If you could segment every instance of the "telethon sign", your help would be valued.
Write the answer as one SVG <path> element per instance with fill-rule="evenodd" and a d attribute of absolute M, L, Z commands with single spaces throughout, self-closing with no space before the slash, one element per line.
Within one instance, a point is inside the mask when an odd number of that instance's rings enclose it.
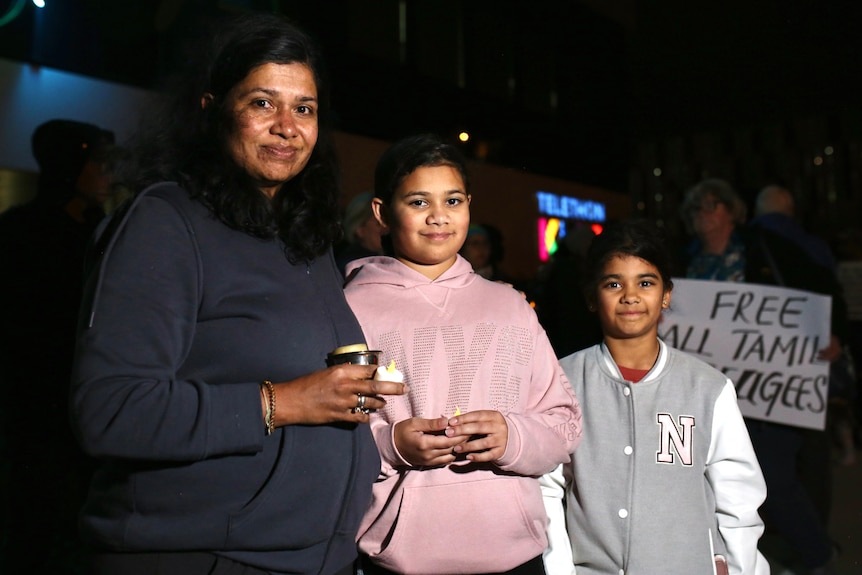
<path fill-rule="evenodd" d="M 564 219 L 570 219 L 597 222 L 606 222 L 606 205 L 600 202 L 559 195 L 539 190 L 536 194 L 539 214 Z"/>
<path fill-rule="evenodd" d="M 595 230 L 595 226 L 606 221 L 606 207 L 604 203 L 560 195 L 544 191 L 536 191 L 536 197 L 539 216 L 537 222 L 538 244 L 538 255 L 541 262 L 547 262 L 557 250 L 561 240 L 576 227 L 591 223 L 595 234 L 601 233 Z"/>
<path fill-rule="evenodd" d="M 670 307 L 659 327 L 659 336 L 669 345 L 698 357 L 726 374 L 735 384 L 740 409 L 745 417 L 814 429 L 824 429 L 828 394 L 828 363 L 817 359 L 818 351 L 828 346 L 830 338 L 831 297 L 789 288 L 753 284 L 673 278 L 674 286 Z"/>

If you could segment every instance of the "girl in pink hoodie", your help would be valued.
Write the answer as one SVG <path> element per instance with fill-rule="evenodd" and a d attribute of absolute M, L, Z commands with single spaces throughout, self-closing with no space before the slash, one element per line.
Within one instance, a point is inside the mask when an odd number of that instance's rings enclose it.
<path fill-rule="evenodd" d="M 347 299 L 359 320 L 370 348 L 381 350 L 381 365 L 395 361 L 410 389 L 409 395 L 388 399 L 385 408 L 371 416 L 371 427 L 381 456 L 382 470 L 358 536 L 365 574 L 429 575 L 502 573 L 544 575 L 541 555 L 546 546 L 546 517 L 537 477 L 568 460 L 581 438 L 580 406 L 531 307 L 517 291 L 506 285 L 482 279 L 458 253 L 468 233 L 470 201 L 464 161 L 457 149 L 433 136 L 423 135 L 401 140 L 384 153 L 377 166 L 372 210 L 386 233 L 384 247 L 395 257 L 377 256 L 353 261 L 348 267 Z"/>

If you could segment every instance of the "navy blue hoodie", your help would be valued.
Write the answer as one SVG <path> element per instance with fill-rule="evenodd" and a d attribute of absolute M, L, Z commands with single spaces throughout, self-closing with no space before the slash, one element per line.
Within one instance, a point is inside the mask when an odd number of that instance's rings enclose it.
<path fill-rule="evenodd" d="M 379 469 L 379 458 L 367 425 L 284 426 L 265 436 L 258 388 L 262 380 L 286 381 L 325 367 L 325 354 L 336 347 L 364 341 L 361 331 L 342 294 L 341 277 L 330 254 L 307 265 L 288 262 L 281 240 L 262 240 L 229 228 L 175 184 L 160 184 L 141 194 L 124 214 L 89 281 L 83 307 L 73 379 L 71 408 L 73 425 L 86 452 L 103 460 L 82 513 L 83 538 L 100 549 L 139 551 L 205 550 L 277 573 L 327 574 L 347 566 L 356 555 L 354 537 Z"/>

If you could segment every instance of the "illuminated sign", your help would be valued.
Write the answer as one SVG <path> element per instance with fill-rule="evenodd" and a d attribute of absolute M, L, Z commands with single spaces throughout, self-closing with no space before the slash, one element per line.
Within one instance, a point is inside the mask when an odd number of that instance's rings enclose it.
<path fill-rule="evenodd" d="M 540 216 L 537 223 L 539 258 L 541 262 L 547 262 L 557 250 L 560 242 L 568 233 L 568 228 L 583 226 L 589 226 L 592 232 L 597 235 L 601 233 L 603 227 L 599 222 L 606 222 L 606 211 L 604 203 L 570 197 L 539 191 L 536 195 Z M 570 220 L 581 220 L 581 223 Z"/>
<path fill-rule="evenodd" d="M 575 219 L 596 222 L 606 222 L 606 208 L 604 203 L 559 195 L 547 192 L 537 191 L 536 196 L 540 214 L 565 219 Z"/>
<path fill-rule="evenodd" d="M 538 233 L 539 257 L 540 261 L 545 262 L 557 251 L 558 247 L 557 240 L 565 235 L 565 221 L 554 218 L 548 218 L 540 217 L 538 221 Z"/>

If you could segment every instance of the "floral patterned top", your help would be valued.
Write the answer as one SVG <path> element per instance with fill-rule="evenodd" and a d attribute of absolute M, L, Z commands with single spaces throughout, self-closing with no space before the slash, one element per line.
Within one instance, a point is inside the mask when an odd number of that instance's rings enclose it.
<path fill-rule="evenodd" d="M 741 282 L 745 281 L 745 247 L 738 234 L 733 233 L 723 254 L 710 254 L 700 253 L 700 245 L 699 241 L 694 247 L 696 251 L 687 268 L 686 278 L 696 279 Z"/>

